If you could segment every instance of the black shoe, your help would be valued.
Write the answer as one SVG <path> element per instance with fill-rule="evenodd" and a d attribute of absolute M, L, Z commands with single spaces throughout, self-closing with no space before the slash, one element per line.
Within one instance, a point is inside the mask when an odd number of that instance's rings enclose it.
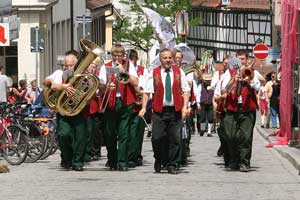
<path fill-rule="evenodd" d="M 199 134 L 200 134 L 201 137 L 204 135 L 205 131 L 200 130 Z"/>
<path fill-rule="evenodd" d="M 128 161 L 128 167 L 131 168 L 135 168 L 137 166 L 136 162 L 132 161 Z"/>
<path fill-rule="evenodd" d="M 209 134 L 208 132 L 207 137 L 212 137 L 213 136 L 210 132 Z"/>
<path fill-rule="evenodd" d="M 66 169 L 70 169 L 72 166 L 71 162 L 69 161 L 64 161 L 62 160 L 60 164 L 62 168 Z"/>
<path fill-rule="evenodd" d="M 156 173 L 160 173 L 161 169 L 161 165 L 160 161 L 155 160 L 154 167 L 154 169 Z"/>
<path fill-rule="evenodd" d="M 121 171 L 128 171 L 128 167 L 126 166 L 119 166 L 118 170 Z"/>
<path fill-rule="evenodd" d="M 261 125 L 261 128 L 264 128 L 264 125 Z"/>
<path fill-rule="evenodd" d="M 143 164 L 143 159 L 142 158 L 138 158 L 136 162 L 136 166 L 142 166 Z"/>
<path fill-rule="evenodd" d="M 241 164 L 240 166 L 240 170 L 239 168 L 240 172 L 249 172 L 250 171 L 250 167 L 244 164 Z"/>
<path fill-rule="evenodd" d="M 168 169 L 168 173 L 171 174 L 177 174 L 176 168 L 173 166 L 169 166 Z"/>
<path fill-rule="evenodd" d="M 152 136 L 152 132 L 150 131 L 148 131 L 147 136 L 148 138 Z"/>
<path fill-rule="evenodd" d="M 81 166 L 72 166 L 72 170 L 77 171 L 83 171 L 83 167 Z"/>
<path fill-rule="evenodd" d="M 220 146 L 217 152 L 217 156 L 220 157 L 224 155 L 223 147 L 221 146 Z"/>

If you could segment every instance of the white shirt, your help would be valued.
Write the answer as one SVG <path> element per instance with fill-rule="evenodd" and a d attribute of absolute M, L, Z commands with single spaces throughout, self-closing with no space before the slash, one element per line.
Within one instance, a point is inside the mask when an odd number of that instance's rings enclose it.
<path fill-rule="evenodd" d="M 53 83 L 60 84 L 62 84 L 62 80 L 63 70 L 59 70 L 61 69 L 54 71 L 52 74 L 47 77 L 46 78 L 46 79 L 50 79 Z"/>
<path fill-rule="evenodd" d="M 0 91 L 1 89 L 0 96 L 0 102 L 7 102 L 7 88 L 12 86 L 12 81 L 10 81 L 10 79 L 5 75 L 0 74 Z"/>
<path fill-rule="evenodd" d="M 193 90 L 196 100 L 197 104 L 200 104 L 201 94 L 202 86 L 201 82 L 198 86 L 197 83 L 194 79 L 193 81 Z"/>
<path fill-rule="evenodd" d="M 139 75 L 138 79 L 139 77 L 139 87 L 144 89 L 145 87 L 146 82 L 146 78 L 149 72 L 149 70 L 148 69 L 144 67 L 144 70 L 142 75 Z M 135 66 L 135 70 L 137 71 L 138 70 L 138 66 Z"/>
<path fill-rule="evenodd" d="M 221 89 L 223 79 L 223 75 L 225 74 L 222 74 L 220 79 L 217 83 L 215 87 L 214 94 L 214 96 L 221 96 L 222 92 L 221 94 L 222 87 Z"/>
<path fill-rule="evenodd" d="M 211 84 L 212 89 L 216 89 L 215 88 L 220 79 L 219 72 L 220 71 L 215 71 L 212 79 Z"/>
<path fill-rule="evenodd" d="M 107 77 L 106 68 L 104 64 L 100 69 L 100 72 L 98 77 L 99 77 L 101 85 L 102 84 L 106 84 L 107 82 Z M 131 75 L 137 78 L 138 78 L 138 76 L 134 66 L 131 61 L 130 63 L 129 61 L 129 67 L 128 71 L 129 75 Z M 117 66 L 113 66 L 111 67 L 115 67 Z"/>
<path fill-rule="evenodd" d="M 145 89 L 145 93 L 153 94 L 154 92 L 154 85 L 153 72 L 153 68 L 148 74 L 147 78 L 146 79 Z M 183 70 L 181 69 L 180 69 L 181 87 L 182 91 L 185 92 L 190 92 L 190 88 L 188 83 L 187 78 Z M 161 67 L 161 74 L 163 87 L 165 88 L 165 78 L 166 80 L 167 73 L 163 67 Z M 174 106 L 174 102 L 173 97 L 172 95 L 172 99 L 170 102 L 166 102 L 165 100 L 166 94 L 164 91 L 163 106 Z M 173 72 L 172 67 L 169 72 L 171 81 L 171 86 L 173 86 L 174 73 Z"/>
<path fill-rule="evenodd" d="M 107 78 L 106 67 L 107 66 L 103 65 L 100 70 L 99 77 L 100 83 L 102 84 L 106 84 L 107 82 Z M 134 66 L 132 62 L 130 61 L 129 60 L 128 73 L 128 74 L 133 76 L 137 78 L 138 78 L 138 76 Z M 121 97 L 120 91 L 118 90 L 117 89 L 116 97 Z M 113 62 L 113 66 L 111 67 L 117 67 L 115 66 L 114 66 L 114 62 Z"/>
<path fill-rule="evenodd" d="M 260 87 L 260 84 L 261 86 L 259 79 L 258 81 L 258 76 L 257 72 L 255 72 L 257 70 L 254 70 L 254 73 L 253 83 L 250 84 L 251 87 L 257 91 L 259 91 Z M 222 85 L 222 90 L 226 90 L 226 87 L 230 80 L 231 80 L 231 76 L 228 68 L 224 74 Z M 238 103 L 242 103 L 242 97 L 241 94 L 238 98 Z"/>

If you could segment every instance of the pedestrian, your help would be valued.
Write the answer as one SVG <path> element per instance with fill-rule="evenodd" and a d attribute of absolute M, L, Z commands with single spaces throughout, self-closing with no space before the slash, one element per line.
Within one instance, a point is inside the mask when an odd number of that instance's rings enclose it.
<path fill-rule="evenodd" d="M 7 93 L 8 89 L 12 86 L 12 81 L 5 75 L 4 74 L 4 67 L 2 66 L 0 66 L 0 92 L 1 90 L 0 95 L 0 102 L 2 103 L 6 103 L 7 101 L 7 97 L 8 99 Z"/>
<path fill-rule="evenodd" d="M 268 97 L 266 96 L 265 89 L 265 85 L 266 84 L 262 83 L 260 89 L 258 93 L 259 107 L 260 111 L 261 123 L 261 127 L 264 128 L 265 128 L 266 124 L 266 118 L 268 111 Z"/>
<path fill-rule="evenodd" d="M 153 96 L 152 106 L 153 112 L 152 117 L 153 127 L 151 140 L 154 154 L 155 161 L 154 166 L 155 172 L 160 173 L 162 164 L 164 164 L 170 174 L 176 174 L 177 162 L 180 158 L 180 146 L 181 138 L 182 120 L 185 119 L 188 113 L 188 105 L 190 88 L 188 84 L 186 76 L 182 69 L 172 65 L 173 61 L 172 51 L 169 49 L 162 49 L 159 54 L 161 66 L 155 67 L 149 74 L 144 91 L 142 108 L 139 114 L 142 118 L 146 111 L 146 106 L 151 93 Z M 167 151 L 164 151 L 166 145 L 165 140 L 167 141 Z"/>

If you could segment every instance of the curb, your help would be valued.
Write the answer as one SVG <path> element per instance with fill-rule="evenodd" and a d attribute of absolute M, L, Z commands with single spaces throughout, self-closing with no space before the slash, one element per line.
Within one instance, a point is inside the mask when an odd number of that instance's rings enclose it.
<path fill-rule="evenodd" d="M 299 170 L 299 176 L 300 174 L 300 150 L 296 148 L 288 146 L 289 145 L 283 146 L 277 145 L 279 146 L 273 146 L 272 148 L 276 150 L 281 156 L 289 161 L 296 169 L 297 170 Z M 269 143 L 275 142 L 274 141 L 273 139 L 273 142 L 269 136 L 268 138 L 268 134 L 260 128 L 258 127 L 256 127 L 257 132 Z"/>

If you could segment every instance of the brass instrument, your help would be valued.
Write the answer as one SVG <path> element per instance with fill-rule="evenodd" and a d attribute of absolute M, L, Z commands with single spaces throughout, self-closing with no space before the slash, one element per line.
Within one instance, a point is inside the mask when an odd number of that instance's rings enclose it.
<path fill-rule="evenodd" d="M 252 81 L 254 77 L 254 73 L 253 66 L 256 60 L 254 59 L 253 59 L 246 65 L 248 66 L 243 67 L 241 70 L 241 76 L 243 80 L 246 80 L 247 79 L 251 81 L 251 79 Z"/>
<path fill-rule="evenodd" d="M 118 66 L 120 65 L 120 64 L 112 60 L 112 67 L 106 67 L 106 71 L 108 79 L 105 88 L 105 90 L 102 96 L 102 101 L 99 107 L 100 112 L 103 113 L 104 113 L 107 107 L 107 106 L 113 89 L 115 88 L 110 85 L 114 85 L 116 88 L 118 84 L 118 82 L 125 84 L 128 84 L 129 82 L 129 74 L 125 72 L 120 74 Z M 129 61 L 126 64 L 126 70 L 124 71 L 127 71 Z M 116 77 L 113 82 L 113 76 L 115 76 Z"/>
<path fill-rule="evenodd" d="M 99 86 L 99 78 L 92 74 L 82 74 L 89 66 L 97 56 L 101 57 L 104 53 L 103 49 L 91 41 L 90 40 L 82 39 L 80 43 L 81 50 L 78 61 L 74 68 L 74 73 L 72 77 L 66 82 L 72 85 L 76 91 L 74 95 L 70 96 L 67 96 L 66 91 L 60 91 L 56 92 L 49 88 L 46 89 L 45 94 L 45 101 L 48 105 L 52 107 L 63 116 L 74 116 L 79 114 L 86 105 L 87 101 L 91 99 L 97 90 Z"/>
<path fill-rule="evenodd" d="M 181 68 L 184 72 L 186 75 L 193 72 L 197 71 L 201 72 L 199 71 L 202 71 L 201 65 L 195 61 L 192 65 L 185 65 L 181 66 Z"/>

